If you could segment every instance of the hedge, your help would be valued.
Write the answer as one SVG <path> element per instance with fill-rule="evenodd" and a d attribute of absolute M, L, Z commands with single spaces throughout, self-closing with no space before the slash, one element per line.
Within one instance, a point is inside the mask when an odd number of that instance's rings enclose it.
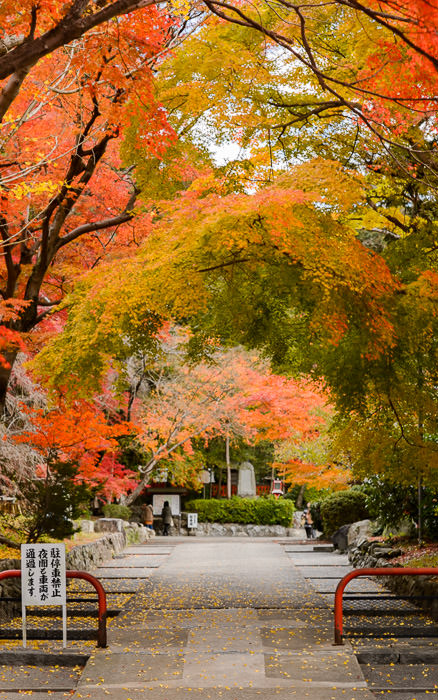
<path fill-rule="evenodd" d="M 234 497 L 230 499 L 198 499 L 190 501 L 185 504 L 185 510 L 189 512 L 197 512 L 200 522 L 232 523 L 266 525 L 280 525 L 290 527 L 295 508 L 293 503 L 289 500 L 269 496 L 253 499 Z"/>
<path fill-rule="evenodd" d="M 103 506 L 102 510 L 106 518 L 119 518 L 128 521 L 130 520 L 132 514 L 132 510 L 127 506 L 119 504 L 107 504 Z"/>
<path fill-rule="evenodd" d="M 359 521 L 368 517 L 368 512 L 366 504 L 366 495 L 361 491 L 352 489 L 345 491 L 341 491 L 333 494 L 321 502 L 320 509 L 321 516 L 324 535 L 330 536 L 341 526 Z"/>

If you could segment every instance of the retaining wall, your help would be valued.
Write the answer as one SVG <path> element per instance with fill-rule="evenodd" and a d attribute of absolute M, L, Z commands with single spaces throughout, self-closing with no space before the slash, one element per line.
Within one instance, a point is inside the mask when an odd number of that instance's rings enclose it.
<path fill-rule="evenodd" d="M 401 554 L 401 550 L 382 544 L 384 543 L 362 539 L 348 551 L 348 558 L 355 568 L 378 567 L 399 567 L 400 565 L 394 564 L 393 559 Z M 438 596 L 438 581 L 428 576 L 391 576 L 379 578 L 389 590 L 401 596 Z M 416 604 L 421 607 L 436 620 L 438 619 L 438 598 L 434 599 L 417 600 Z"/>
<path fill-rule="evenodd" d="M 303 538 L 305 534 L 302 528 L 288 528 L 277 525 L 266 525 L 222 523 L 203 523 L 198 523 L 198 527 L 189 533 L 197 537 L 210 536 L 216 536 L 231 537 L 235 536 L 254 537 L 286 537 Z M 189 534 L 188 530 L 182 525 L 180 532 L 182 535 Z M 172 534 L 178 534 L 177 528 L 173 528 Z"/>
<path fill-rule="evenodd" d="M 117 519 L 103 519 L 94 522 L 94 530 L 103 534 L 98 540 L 73 547 L 66 555 L 66 568 L 70 570 L 91 571 L 123 550 L 127 544 L 144 542 L 152 536 L 150 530 L 136 523 L 130 523 Z M 0 597 L 21 597 L 21 586 L 20 579 L 5 579 L 0 582 Z M 0 617 L 7 618 L 21 613 L 21 602 L 6 602 L 0 601 Z M 20 559 L 2 559 L 0 563 L 0 571 L 22 568 Z"/>

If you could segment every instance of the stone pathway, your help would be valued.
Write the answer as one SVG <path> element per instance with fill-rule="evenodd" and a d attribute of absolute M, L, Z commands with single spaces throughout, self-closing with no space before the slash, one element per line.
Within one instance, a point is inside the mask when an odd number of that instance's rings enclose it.
<path fill-rule="evenodd" d="M 109 624 L 109 648 L 92 654 L 79 683 L 74 698 L 129 700 L 173 700 L 199 698 L 230 700 L 252 700 L 261 696 L 283 700 L 294 698 L 314 700 L 372 700 L 351 647 L 332 647 L 333 620 L 323 596 L 318 594 L 296 567 L 282 546 L 271 539 L 253 538 L 165 538 L 166 543 L 174 548 L 159 568 L 145 571 L 143 582 L 120 616 Z M 136 547 L 135 555 L 144 557 L 140 547 Z M 127 549 L 127 559 L 133 556 L 132 549 Z"/>

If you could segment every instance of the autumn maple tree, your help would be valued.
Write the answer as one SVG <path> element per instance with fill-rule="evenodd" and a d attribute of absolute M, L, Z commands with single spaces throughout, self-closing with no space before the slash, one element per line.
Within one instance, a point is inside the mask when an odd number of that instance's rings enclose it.
<path fill-rule="evenodd" d="M 104 6 L 89 2 L 51 3 L 24 3 L 19 14 L 7 3 L 2 3 L 3 33 L 2 76 L 12 75 L 3 83 L 0 104 L 1 122 L 0 229 L 2 252 L 1 283 L 1 330 L 0 405 L 4 405 L 11 370 L 24 336 L 34 329 L 59 302 L 74 280 L 84 270 L 94 266 L 108 254 L 123 250 L 141 239 L 148 227 L 147 220 L 139 222 L 135 232 L 126 224 L 133 218 L 138 191 L 129 168 L 122 165 L 116 144 L 131 114 L 142 117 L 136 136 L 150 155 L 159 156 L 174 137 L 164 112 L 153 98 L 152 67 L 160 55 L 172 41 L 174 22 L 163 10 L 143 4 L 139 13 L 123 14 L 138 7 L 139 3 L 115 2 Z"/>
<path fill-rule="evenodd" d="M 232 443 L 238 439 L 251 444 L 266 440 L 276 443 L 287 439 L 296 441 L 317 433 L 321 422 L 321 415 L 317 412 L 326 402 L 324 395 L 314 386 L 273 374 L 260 358 L 239 348 L 225 350 L 217 348 L 208 362 L 204 361 L 196 364 L 185 362 L 185 347 L 188 341 L 181 332 L 172 331 L 162 335 L 162 355 L 143 374 L 143 388 L 136 382 L 136 397 L 132 406 L 132 419 L 138 427 L 138 439 L 148 457 L 140 467 L 141 477 L 136 487 L 123 499 L 129 504 L 136 500 L 153 474 L 167 468 L 171 482 L 198 485 L 202 462 L 199 446 L 217 437 Z"/>
<path fill-rule="evenodd" d="M 4 22 L 0 58 L 1 98 L 0 223 L 2 266 L 0 401 L 3 406 L 14 360 L 24 342 L 39 354 L 34 366 L 55 394 L 61 386 L 73 401 L 90 401 L 115 376 L 123 407 L 140 422 L 136 391 L 125 404 L 129 362 L 139 361 L 152 389 L 144 401 L 142 438 L 154 464 L 172 455 L 176 463 L 195 438 L 205 438 L 232 425 L 225 411 L 228 400 L 212 399 L 208 416 L 200 410 L 207 405 L 206 379 L 214 370 L 203 363 L 195 369 L 182 362 L 174 376 L 167 370 L 155 386 L 153 369 L 163 324 L 176 322 L 191 326 L 190 353 L 202 358 L 223 342 L 261 348 L 278 369 L 324 381 L 338 412 L 343 445 L 339 460 L 363 473 L 370 458 L 375 472 L 412 467 L 417 475 L 433 478 L 436 460 L 434 419 L 436 375 L 435 321 L 436 301 L 436 132 L 437 7 L 426 0 L 355 1 L 254 3 L 205 1 L 192 9 L 124 1 L 103 3 L 75 2 L 25 3 L 19 15 L 8 1 L 0 9 Z M 290 456 L 290 468 L 318 477 L 318 460 L 306 459 L 306 450 Z M 214 165 L 214 149 L 231 142 L 240 152 L 221 168 Z M 185 421 L 176 421 L 177 390 L 187 397 Z M 245 411 L 245 431 L 252 431 L 247 417 L 263 419 L 263 410 Z M 284 386 L 270 377 L 270 390 L 279 400 Z M 369 441 L 378 429 L 385 438 L 374 449 Z M 184 47 L 176 45 L 187 29 Z"/>

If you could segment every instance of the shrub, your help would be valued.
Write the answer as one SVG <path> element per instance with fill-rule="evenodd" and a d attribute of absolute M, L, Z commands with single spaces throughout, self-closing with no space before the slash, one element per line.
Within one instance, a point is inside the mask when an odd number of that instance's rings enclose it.
<path fill-rule="evenodd" d="M 128 506 L 117 504 L 106 504 L 102 509 L 105 517 L 110 518 L 119 518 L 125 520 L 129 520 L 132 514 L 132 510 Z"/>
<path fill-rule="evenodd" d="M 229 500 L 221 499 L 198 499 L 187 502 L 184 510 L 198 512 L 199 522 L 237 523 L 244 524 L 275 525 L 290 526 L 295 507 L 291 501 L 268 496 L 255 499 L 250 499 L 234 497 Z"/>
<path fill-rule="evenodd" d="M 379 476 L 372 476 L 367 479 L 363 487 L 370 516 L 376 519 L 381 527 L 388 530 L 395 529 L 403 522 L 410 523 L 411 535 L 415 534 L 418 521 L 418 489 L 416 485 L 405 485 L 386 480 Z M 438 538 L 438 520 L 437 515 L 438 491 L 433 488 L 423 488 L 421 502 L 422 534 L 435 540 Z"/>
<path fill-rule="evenodd" d="M 314 529 L 322 533 L 324 528 L 321 515 L 321 509 L 322 501 L 311 502 L 310 509 L 311 515 L 313 523 Z"/>
<path fill-rule="evenodd" d="M 382 528 L 397 528 L 403 520 L 416 519 L 418 511 L 417 496 L 417 490 L 415 486 L 406 486 L 384 480 L 379 476 L 373 476 L 366 479 L 364 486 L 364 490 L 367 505 L 370 516 L 378 521 Z"/>
<path fill-rule="evenodd" d="M 9 534 L 12 540 L 16 538 L 32 543 L 46 539 L 62 539 L 72 535 L 76 530 L 73 521 L 78 518 L 83 509 L 83 504 L 88 502 L 91 497 L 91 491 L 82 483 L 77 483 L 75 479 L 78 473 L 78 464 L 71 462 L 65 462 L 50 460 L 47 465 L 47 471 L 44 478 L 24 479 L 18 482 L 20 515 L 0 513 L 0 532 Z"/>
<path fill-rule="evenodd" d="M 324 535 L 331 536 L 341 525 L 352 523 L 368 517 L 368 513 L 365 494 L 361 490 L 352 489 L 347 491 L 341 491 L 333 494 L 321 502 L 320 510 Z"/>

